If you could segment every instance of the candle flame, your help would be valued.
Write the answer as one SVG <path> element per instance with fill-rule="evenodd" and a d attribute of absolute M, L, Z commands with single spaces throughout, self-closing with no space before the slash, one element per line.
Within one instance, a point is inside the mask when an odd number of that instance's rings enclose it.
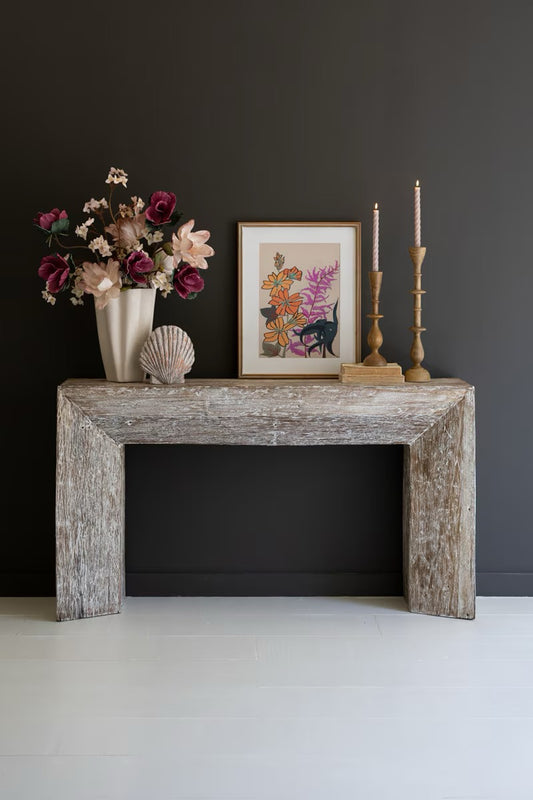
<path fill-rule="evenodd" d="M 375 203 L 374 208 L 374 210 L 378 210 L 378 203 Z"/>
<path fill-rule="evenodd" d="M 419 180 L 416 180 L 415 188 L 416 187 L 420 187 L 420 183 Z"/>

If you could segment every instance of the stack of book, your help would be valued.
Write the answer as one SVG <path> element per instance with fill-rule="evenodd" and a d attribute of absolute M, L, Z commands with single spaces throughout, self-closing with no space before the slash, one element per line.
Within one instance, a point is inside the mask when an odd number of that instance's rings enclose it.
<path fill-rule="evenodd" d="M 396 363 L 389 363 L 383 366 L 366 366 L 362 363 L 355 363 L 353 364 L 345 363 L 341 365 L 339 377 L 340 381 L 344 383 L 355 384 L 367 384 L 378 385 L 397 384 L 404 383 L 405 379 L 400 365 Z"/>

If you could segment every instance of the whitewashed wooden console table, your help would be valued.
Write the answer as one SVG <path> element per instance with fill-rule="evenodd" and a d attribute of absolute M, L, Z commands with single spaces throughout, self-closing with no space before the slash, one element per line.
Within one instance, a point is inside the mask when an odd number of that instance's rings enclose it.
<path fill-rule="evenodd" d="M 125 592 L 124 547 L 125 461 L 124 444 L 315 445 L 404 445 L 404 586 L 409 611 L 462 618 L 475 617 L 474 545 L 475 541 L 475 431 L 473 387 L 454 378 L 393 386 L 353 386 L 334 381 L 216 380 L 187 380 L 184 385 L 118 384 L 95 380 L 69 380 L 58 388 L 56 544 L 57 619 L 64 620 L 118 613 Z"/>

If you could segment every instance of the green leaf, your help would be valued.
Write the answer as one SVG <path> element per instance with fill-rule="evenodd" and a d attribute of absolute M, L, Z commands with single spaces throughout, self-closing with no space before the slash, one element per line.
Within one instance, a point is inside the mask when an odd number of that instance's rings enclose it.
<path fill-rule="evenodd" d="M 163 267 L 166 256 L 165 252 L 160 247 L 155 253 L 153 257 L 153 261 L 156 268 L 160 269 Z"/>
<path fill-rule="evenodd" d="M 172 243 L 170 242 L 164 242 L 162 245 L 162 249 L 164 250 L 167 255 L 173 255 Z"/>
<path fill-rule="evenodd" d="M 165 226 L 174 225 L 180 220 L 183 215 L 181 211 L 174 211 L 168 221 L 157 225 L 147 219 L 145 221 L 146 228 L 151 232 L 153 232 L 161 229 Z"/>
<path fill-rule="evenodd" d="M 169 225 L 175 225 L 182 218 L 183 214 L 183 212 L 175 210 L 171 216 L 170 220 L 166 223 L 164 224 Z"/>
<path fill-rule="evenodd" d="M 186 299 L 189 300 L 195 300 L 198 295 L 198 293 L 196 292 L 191 292 L 187 297 Z"/>
<path fill-rule="evenodd" d="M 264 355 L 270 357 L 274 357 L 279 355 L 281 348 L 278 343 L 274 343 L 263 341 L 263 349 Z"/>
<path fill-rule="evenodd" d="M 262 308 L 261 307 L 260 312 L 267 320 L 267 322 L 275 319 L 277 315 L 276 311 L 274 306 L 267 306 L 269 307 Z"/>
<path fill-rule="evenodd" d="M 55 235 L 64 234 L 68 233 L 70 222 L 68 218 L 63 218 L 53 222 L 51 226 L 51 233 Z"/>

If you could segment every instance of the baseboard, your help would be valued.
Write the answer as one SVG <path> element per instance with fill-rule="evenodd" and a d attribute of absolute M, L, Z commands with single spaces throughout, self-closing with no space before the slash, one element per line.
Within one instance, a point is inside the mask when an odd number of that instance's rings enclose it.
<path fill-rule="evenodd" d="M 249 573 L 130 573 L 126 576 L 126 593 L 131 596 L 177 596 L 181 595 L 202 596 L 299 596 L 330 595 L 402 595 L 402 573 L 281 573 L 271 572 Z"/>
<path fill-rule="evenodd" d="M 396 572 L 386 573 L 268 573 L 137 573 L 131 572 L 127 574 L 126 589 L 130 596 L 222 596 L 226 595 L 243 596 L 296 596 L 333 595 L 393 596 L 402 594 L 402 575 Z M 477 596 L 533 596 L 533 572 L 478 572 L 477 577 Z M 0 596 L 55 596 L 55 579 L 53 573 L 19 572 L 0 572 Z"/>
<path fill-rule="evenodd" d="M 31 572 L 0 572 L 0 596 L 10 596 L 14 597 L 29 596 L 55 596 L 55 577 L 54 573 L 46 572 L 41 573 Z"/>
<path fill-rule="evenodd" d="M 476 594 L 479 596 L 533 596 L 533 572 L 479 572 L 476 577 Z"/>

